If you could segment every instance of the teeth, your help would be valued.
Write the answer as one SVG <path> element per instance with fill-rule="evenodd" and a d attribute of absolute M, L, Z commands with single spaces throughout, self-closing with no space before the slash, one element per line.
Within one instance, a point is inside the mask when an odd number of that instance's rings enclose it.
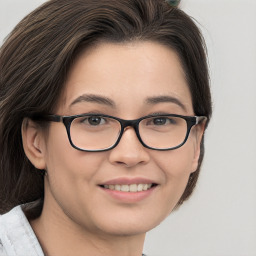
<path fill-rule="evenodd" d="M 121 185 L 121 191 L 125 192 L 129 192 L 130 190 L 129 185 Z"/>
<path fill-rule="evenodd" d="M 115 185 L 114 190 L 121 191 L 121 185 Z"/>
<path fill-rule="evenodd" d="M 148 188 L 148 184 L 144 184 L 143 187 L 143 191 L 146 191 Z"/>
<path fill-rule="evenodd" d="M 115 185 L 109 185 L 109 189 L 114 190 L 115 189 Z"/>
<path fill-rule="evenodd" d="M 137 191 L 139 192 L 143 190 L 143 184 L 138 184 Z"/>
<path fill-rule="evenodd" d="M 138 192 L 145 191 L 151 188 L 153 184 L 134 184 L 126 185 L 122 185 L 116 184 L 118 185 L 104 185 L 104 188 L 112 190 L 120 191 L 125 192 Z"/>
<path fill-rule="evenodd" d="M 130 187 L 129 190 L 131 192 L 137 192 L 138 190 L 137 186 L 138 188 L 137 184 L 132 184 L 128 187 Z"/>

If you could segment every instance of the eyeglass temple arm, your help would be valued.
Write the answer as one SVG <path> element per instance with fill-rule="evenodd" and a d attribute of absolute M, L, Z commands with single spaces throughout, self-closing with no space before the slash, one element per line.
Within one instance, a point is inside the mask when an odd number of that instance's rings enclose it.
<path fill-rule="evenodd" d="M 55 122 L 63 122 L 63 117 L 58 115 L 40 115 L 36 116 L 38 115 L 34 116 L 31 118 L 34 120 L 52 121 Z"/>

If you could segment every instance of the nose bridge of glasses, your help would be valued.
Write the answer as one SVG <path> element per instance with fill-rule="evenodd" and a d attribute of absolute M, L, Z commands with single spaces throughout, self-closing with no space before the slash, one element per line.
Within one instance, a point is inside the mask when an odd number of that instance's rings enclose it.
<path fill-rule="evenodd" d="M 121 124 L 123 129 L 123 131 L 125 131 L 130 127 L 134 129 L 137 134 L 137 127 L 139 122 L 137 121 L 139 120 L 121 120 Z"/>
<path fill-rule="evenodd" d="M 139 120 L 121 120 L 122 129 L 123 131 L 122 133 L 129 129 L 129 128 L 133 128 L 135 133 L 136 133 L 136 135 L 138 138 L 140 140 L 138 132 L 138 126 Z"/>

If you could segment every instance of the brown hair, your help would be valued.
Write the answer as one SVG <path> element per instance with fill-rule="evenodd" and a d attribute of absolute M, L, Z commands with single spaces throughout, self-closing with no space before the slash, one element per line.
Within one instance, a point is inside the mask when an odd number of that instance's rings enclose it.
<path fill-rule="evenodd" d="M 195 114 L 208 117 L 208 122 L 211 115 L 211 99 L 209 86 L 208 71 L 204 43 L 200 31 L 190 17 L 178 8 L 169 4 L 163 0 L 107 0 L 103 1 L 93 0 L 52 0 L 47 2 L 27 16 L 18 24 L 0 49 L 0 186 L 0 213 L 6 212 L 17 205 L 43 198 L 44 190 L 44 179 L 42 170 L 37 170 L 28 160 L 23 150 L 21 134 L 21 125 L 24 118 L 37 114 L 52 113 L 58 101 L 59 96 L 63 88 L 67 74 L 78 53 L 83 49 L 100 41 L 121 42 L 136 40 L 150 40 L 166 45 L 174 50 L 178 55 L 182 63 L 192 97 L 193 106 Z M 198 178 L 199 172 L 204 153 L 204 141 L 201 145 L 201 153 L 198 170 L 192 173 L 186 188 L 178 204 L 179 205 L 191 195 Z"/>

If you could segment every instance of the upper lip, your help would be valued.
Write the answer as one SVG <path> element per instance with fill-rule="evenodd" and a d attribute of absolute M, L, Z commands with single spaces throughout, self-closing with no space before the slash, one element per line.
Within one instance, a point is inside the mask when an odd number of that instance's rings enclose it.
<path fill-rule="evenodd" d="M 140 184 L 157 184 L 156 182 L 150 179 L 139 177 L 134 178 L 126 177 L 120 177 L 122 178 L 117 178 L 109 180 L 99 185 L 123 185 Z"/>

